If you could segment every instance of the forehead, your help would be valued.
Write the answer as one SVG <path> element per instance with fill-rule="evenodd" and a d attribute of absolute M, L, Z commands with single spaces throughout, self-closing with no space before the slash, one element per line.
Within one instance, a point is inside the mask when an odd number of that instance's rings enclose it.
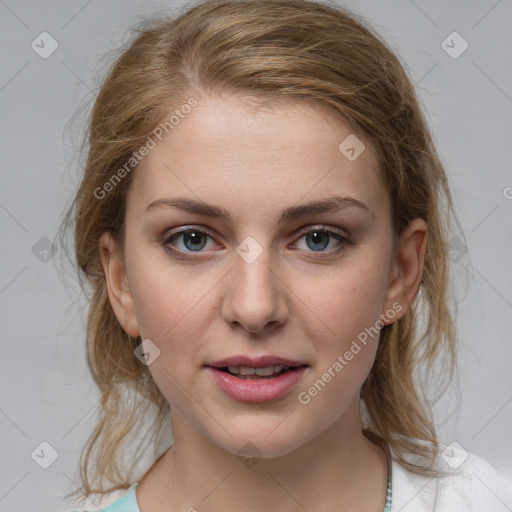
<path fill-rule="evenodd" d="M 138 209 L 161 197 L 181 195 L 194 196 L 208 202 L 234 200 L 250 202 L 254 212 L 259 204 L 296 204 L 301 198 L 312 200 L 336 193 L 355 197 L 363 202 L 385 207 L 382 191 L 383 184 L 377 159 L 369 141 L 354 133 L 349 124 L 325 108 L 297 102 L 285 101 L 262 107 L 234 96 L 221 97 L 202 97 L 196 107 L 175 125 L 139 164 L 128 198 Z"/>

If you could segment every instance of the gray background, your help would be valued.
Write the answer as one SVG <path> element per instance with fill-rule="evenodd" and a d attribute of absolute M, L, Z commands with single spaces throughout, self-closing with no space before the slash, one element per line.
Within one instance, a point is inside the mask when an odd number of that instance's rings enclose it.
<path fill-rule="evenodd" d="M 119 0 L 28 1 L 0 0 L 1 67 L 0 72 L 1 145 L 0 160 L 0 221 L 1 229 L 0 302 L 3 356 L 0 360 L 0 511 L 53 511 L 66 509 L 58 497 L 73 489 L 77 476 L 78 457 L 92 424 L 98 395 L 86 368 L 83 344 L 84 302 L 74 276 L 60 266 L 60 246 L 53 258 L 50 245 L 77 182 L 79 163 L 77 152 L 82 135 L 84 111 L 91 103 L 104 60 L 102 56 L 126 40 L 126 29 L 141 18 L 175 4 L 151 1 Z M 452 1 L 368 0 L 343 3 L 368 18 L 401 56 L 422 97 L 437 145 L 447 167 L 466 238 L 459 234 L 453 243 L 453 266 L 457 281 L 458 323 L 461 342 L 460 386 L 458 394 L 454 388 L 436 409 L 436 418 L 444 443 L 457 442 L 467 450 L 484 457 L 500 470 L 512 475 L 512 339 L 509 332 L 512 314 L 512 174 L 511 169 L 512 125 L 512 0 Z M 41 468 L 30 455 L 45 440 L 58 452 L 58 457 L 48 469 Z M 444 50 L 441 43 L 455 30 L 470 44 L 467 50 L 455 59 Z M 58 42 L 58 49 L 45 60 L 30 46 L 44 30 Z M 454 39 L 452 53 L 460 51 L 462 40 Z M 45 50 L 50 48 L 50 39 L 45 39 Z"/>

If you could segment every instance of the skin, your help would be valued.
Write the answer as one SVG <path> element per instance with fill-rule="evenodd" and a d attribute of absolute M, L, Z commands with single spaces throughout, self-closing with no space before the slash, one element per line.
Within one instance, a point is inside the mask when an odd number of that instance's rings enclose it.
<path fill-rule="evenodd" d="M 141 162 L 127 196 L 125 256 L 107 232 L 99 243 L 111 304 L 126 333 L 153 341 L 161 353 L 148 369 L 169 404 L 175 445 L 156 462 L 137 486 L 137 498 L 141 512 L 197 509 L 201 511 L 249 510 L 254 511 L 356 511 L 383 512 L 388 473 L 385 453 L 361 434 L 359 392 L 373 364 L 379 336 L 375 336 L 306 406 L 298 401 L 298 392 L 307 391 L 366 328 L 374 325 L 384 314 L 383 323 L 392 323 L 402 316 L 418 290 L 423 268 L 427 226 L 422 219 L 414 219 L 393 247 L 390 202 L 371 143 L 363 138 L 367 150 L 351 162 L 337 148 L 353 130 L 345 123 L 320 107 L 290 102 L 273 103 L 273 108 L 257 108 L 249 100 L 231 96 L 205 97 Z M 306 362 L 309 366 L 298 386 L 283 399 L 261 404 L 237 402 L 221 392 L 204 366 L 208 362 L 239 354 L 256 357 L 267 353 Z M 349 196 L 367 205 L 368 210 L 354 206 L 277 223 L 283 209 L 334 196 Z M 145 210 L 154 200 L 179 197 L 198 199 L 228 210 L 231 221 L 186 212 L 166 205 Z M 197 247 L 179 236 L 171 243 L 164 242 L 177 228 L 191 227 L 208 232 Z M 235 251 L 248 235 L 260 245 L 263 253 L 250 264 Z M 300 229 L 320 225 L 336 231 L 350 242 L 342 244 L 333 236 L 313 240 Z M 249 440 L 262 455 L 247 466 L 237 455 Z M 165 247 L 181 250 L 186 259 L 177 259 Z M 388 320 L 393 304 L 402 308 Z"/>

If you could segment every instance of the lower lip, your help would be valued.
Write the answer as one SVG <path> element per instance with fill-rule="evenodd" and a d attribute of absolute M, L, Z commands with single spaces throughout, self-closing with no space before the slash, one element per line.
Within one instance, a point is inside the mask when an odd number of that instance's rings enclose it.
<path fill-rule="evenodd" d="M 287 371 L 274 378 L 248 379 L 241 379 L 231 374 L 212 367 L 207 367 L 220 389 L 233 399 L 241 402 L 260 403 L 276 400 L 286 395 L 292 388 L 296 386 L 307 368 L 306 365 Z"/>

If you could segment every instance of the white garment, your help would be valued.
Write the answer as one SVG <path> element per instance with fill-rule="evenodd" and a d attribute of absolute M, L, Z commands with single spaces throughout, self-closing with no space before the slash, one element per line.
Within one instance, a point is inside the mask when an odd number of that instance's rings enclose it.
<path fill-rule="evenodd" d="M 406 469 L 397 462 L 394 456 L 392 462 L 392 499 L 391 512 L 512 512 L 512 481 L 508 481 L 483 459 L 473 454 L 467 452 L 460 446 L 454 443 L 448 446 L 442 445 L 438 467 L 452 474 L 439 477 L 427 477 L 418 475 Z M 416 456 L 408 455 L 404 457 L 410 462 L 420 460 Z"/>

